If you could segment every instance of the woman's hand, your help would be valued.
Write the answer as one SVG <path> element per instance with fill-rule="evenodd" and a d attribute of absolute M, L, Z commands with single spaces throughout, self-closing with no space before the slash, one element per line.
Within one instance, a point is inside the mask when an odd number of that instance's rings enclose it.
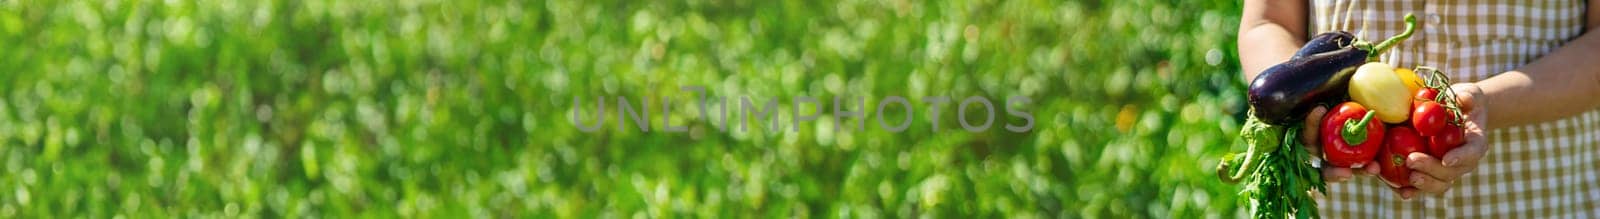
<path fill-rule="evenodd" d="M 1301 129 L 1299 136 L 1301 141 L 1306 148 L 1318 161 L 1323 157 L 1321 152 L 1322 146 L 1318 138 L 1318 133 L 1320 133 L 1321 122 L 1328 111 L 1325 107 L 1318 106 L 1308 113 L 1304 121 L 1305 127 Z M 1359 170 L 1350 168 L 1336 167 L 1325 162 L 1320 163 L 1324 182 L 1334 183 L 1346 181 L 1352 178 L 1357 174 L 1364 175 L 1374 175 L 1378 174 L 1380 169 L 1376 163 L 1370 161 L 1360 166 L 1362 166 Z"/>
<path fill-rule="evenodd" d="M 1465 121 L 1462 128 L 1465 132 L 1466 143 L 1446 153 L 1442 160 L 1423 153 L 1413 153 L 1408 156 L 1406 166 L 1414 170 L 1410 180 L 1416 191 L 1436 195 L 1441 195 L 1450 189 L 1456 180 L 1460 179 L 1464 175 L 1475 170 L 1488 149 L 1485 134 L 1487 112 L 1487 107 L 1474 107 L 1483 105 L 1483 91 L 1474 83 L 1460 83 L 1452 86 L 1462 109 Z M 1412 190 L 1408 188 L 1400 191 L 1403 198 L 1411 198 L 1407 190 Z"/>

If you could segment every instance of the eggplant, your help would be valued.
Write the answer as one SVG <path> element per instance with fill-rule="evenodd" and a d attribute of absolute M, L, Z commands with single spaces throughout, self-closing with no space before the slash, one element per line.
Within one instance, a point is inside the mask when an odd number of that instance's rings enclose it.
<path fill-rule="evenodd" d="M 1253 115 L 1269 124 L 1285 125 L 1300 121 L 1299 115 L 1304 115 L 1319 102 L 1332 98 L 1339 98 L 1345 95 L 1350 77 L 1358 66 L 1367 62 L 1369 51 L 1354 47 L 1345 47 L 1337 50 L 1296 58 L 1273 66 L 1260 73 L 1250 84 L 1248 92 L 1248 103 L 1255 108 Z"/>
<path fill-rule="evenodd" d="M 1310 39 L 1302 48 L 1295 53 L 1294 58 L 1303 57 L 1336 50 L 1353 45 L 1356 39 L 1354 35 L 1345 31 L 1333 31 L 1319 34 Z"/>
<path fill-rule="evenodd" d="M 1299 122 L 1308 111 L 1319 104 L 1337 103 L 1346 98 L 1350 78 L 1359 66 L 1371 60 L 1376 60 L 1379 54 L 1411 36 L 1415 30 L 1416 20 L 1414 15 L 1408 14 L 1404 19 L 1406 26 L 1405 31 L 1377 44 L 1357 39 L 1348 32 L 1338 31 L 1323 33 L 1314 37 L 1305 45 L 1288 61 L 1273 66 L 1260 73 L 1251 82 L 1248 89 L 1248 102 L 1253 109 L 1251 115 L 1271 125 L 1287 125 Z"/>

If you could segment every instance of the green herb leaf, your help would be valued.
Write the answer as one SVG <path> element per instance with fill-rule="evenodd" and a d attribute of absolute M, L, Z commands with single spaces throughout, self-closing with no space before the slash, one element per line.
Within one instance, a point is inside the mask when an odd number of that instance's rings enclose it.
<path fill-rule="evenodd" d="M 1247 126 L 1240 134 L 1253 150 L 1262 150 L 1266 148 L 1276 148 L 1258 157 L 1258 166 L 1245 181 L 1241 195 L 1249 199 L 1253 218 L 1284 218 L 1292 216 L 1299 218 L 1318 218 L 1319 214 L 1315 199 L 1311 196 L 1311 192 L 1326 191 L 1326 185 L 1316 168 L 1311 165 L 1311 156 L 1295 138 L 1301 126 L 1295 125 L 1285 128 L 1277 126 L 1263 127 L 1255 127 L 1254 125 L 1265 124 L 1252 117 L 1247 122 Z"/>

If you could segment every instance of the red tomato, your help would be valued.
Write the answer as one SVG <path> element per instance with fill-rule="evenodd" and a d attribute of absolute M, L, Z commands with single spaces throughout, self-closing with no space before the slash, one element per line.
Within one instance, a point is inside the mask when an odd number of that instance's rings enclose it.
<path fill-rule="evenodd" d="M 1441 158 L 1450 151 L 1466 143 L 1464 130 L 1460 127 L 1452 124 L 1447 124 L 1436 135 L 1429 137 L 1428 152 L 1430 155 Z"/>
<path fill-rule="evenodd" d="M 1376 158 L 1380 166 L 1380 176 L 1393 187 L 1402 188 L 1410 186 L 1410 174 L 1411 170 L 1405 166 L 1406 157 L 1415 152 L 1421 152 L 1428 147 L 1423 138 L 1410 128 L 1403 126 L 1396 126 L 1389 129 L 1386 134 L 1384 151 Z"/>
<path fill-rule="evenodd" d="M 1432 88 L 1425 88 L 1417 90 L 1413 97 L 1413 100 L 1418 102 L 1423 101 L 1434 101 L 1436 97 L 1440 91 L 1436 89 Z"/>
<path fill-rule="evenodd" d="M 1337 106 L 1323 118 L 1319 138 L 1323 146 L 1324 155 L 1329 164 L 1337 167 L 1358 168 L 1378 154 L 1381 148 L 1384 134 L 1384 128 L 1381 121 L 1377 120 L 1374 112 L 1355 102 L 1346 102 Z"/>
<path fill-rule="evenodd" d="M 1421 136 L 1434 136 L 1447 125 L 1449 119 L 1452 115 L 1444 106 L 1434 101 L 1422 101 L 1417 103 L 1413 109 L 1411 117 L 1412 121 L 1412 125 Z"/>

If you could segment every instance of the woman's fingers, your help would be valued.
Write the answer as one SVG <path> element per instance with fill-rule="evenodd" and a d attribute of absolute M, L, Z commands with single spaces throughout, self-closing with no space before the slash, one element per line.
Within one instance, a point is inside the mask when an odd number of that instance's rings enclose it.
<path fill-rule="evenodd" d="M 1320 142 L 1317 138 L 1321 124 L 1322 117 L 1326 114 L 1327 110 L 1325 107 L 1317 106 L 1310 111 L 1304 120 L 1305 127 L 1301 129 L 1301 133 L 1299 135 L 1301 141 L 1312 154 L 1317 156 L 1321 155 L 1320 151 L 1321 147 Z"/>
<path fill-rule="evenodd" d="M 1463 169 L 1463 173 L 1475 170 L 1475 168 L 1487 151 L 1486 139 L 1481 132 L 1475 132 L 1469 131 L 1467 134 L 1467 139 L 1465 144 L 1457 148 L 1451 150 L 1444 155 L 1441 165 L 1452 168 Z"/>
<path fill-rule="evenodd" d="M 1358 171 L 1357 173 L 1370 176 L 1376 176 L 1380 174 L 1381 170 L 1380 164 L 1375 161 L 1368 161 L 1366 165 L 1361 168 L 1361 171 Z"/>
<path fill-rule="evenodd" d="M 1322 169 L 1324 181 L 1335 183 L 1347 181 L 1353 177 L 1353 171 L 1348 168 L 1344 168 L 1328 166 L 1324 166 Z"/>
<path fill-rule="evenodd" d="M 1444 165 L 1454 167 L 1476 167 L 1481 158 L 1487 153 L 1488 145 L 1483 124 L 1486 120 L 1484 110 L 1473 110 L 1464 115 L 1467 120 L 1462 127 L 1465 132 L 1466 144 L 1450 151 L 1443 157 Z"/>
<path fill-rule="evenodd" d="M 1391 191 L 1392 190 L 1404 200 L 1410 200 L 1416 196 L 1417 189 L 1413 187 L 1409 187 L 1399 188 L 1390 187 Z"/>
<path fill-rule="evenodd" d="M 1475 84 L 1461 83 L 1451 85 L 1450 89 L 1454 90 L 1460 107 L 1462 111 L 1470 112 L 1474 110 L 1478 104 L 1477 103 L 1477 94 L 1483 93 L 1482 89 Z"/>
<path fill-rule="evenodd" d="M 1448 191 L 1453 184 L 1453 180 L 1440 179 L 1424 173 L 1412 173 L 1410 179 L 1413 187 L 1414 187 L 1419 191 L 1429 194 L 1433 194 L 1438 195 Z"/>
<path fill-rule="evenodd" d="M 1406 161 L 1406 166 L 1411 169 L 1444 181 L 1455 181 L 1462 173 L 1461 169 L 1448 167 L 1444 166 L 1438 159 L 1426 154 L 1418 152 L 1409 154 Z"/>

